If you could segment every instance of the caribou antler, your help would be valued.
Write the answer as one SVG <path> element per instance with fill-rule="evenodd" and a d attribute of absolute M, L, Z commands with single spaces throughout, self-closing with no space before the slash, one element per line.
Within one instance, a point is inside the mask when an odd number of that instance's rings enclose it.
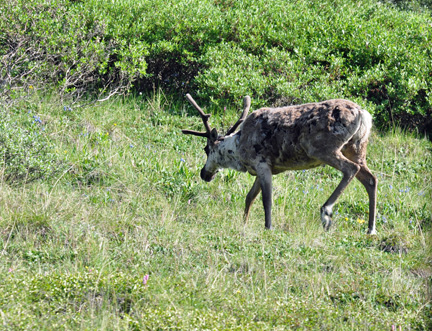
<path fill-rule="evenodd" d="M 205 114 L 202 110 L 197 104 L 190 94 L 185 94 L 188 100 L 199 112 L 207 132 L 200 132 L 192 130 L 181 130 L 185 134 L 189 134 L 202 137 L 210 138 L 211 134 L 211 129 L 209 125 L 208 120 L 211 115 L 209 114 Z M 243 105 L 244 109 L 238 121 L 227 131 L 226 135 L 229 135 L 234 132 L 239 126 L 246 118 L 248 114 L 251 104 L 251 99 L 249 96 L 245 96 L 243 101 Z"/>
<path fill-rule="evenodd" d="M 234 132 L 237 128 L 246 118 L 248 114 L 251 104 L 251 99 L 249 96 L 245 96 L 243 101 L 243 105 L 244 109 L 242 114 L 238 121 L 227 131 L 226 135 L 229 135 Z"/>
<path fill-rule="evenodd" d="M 208 120 L 211 115 L 209 114 L 205 114 L 202 110 L 197 104 L 190 94 L 186 94 L 186 96 L 188 100 L 198 111 L 199 112 L 203 122 L 206 129 L 206 132 L 200 132 L 192 130 L 182 130 L 182 133 L 187 134 L 189 134 L 202 137 L 210 138 L 211 133 L 211 129 L 209 125 Z"/>

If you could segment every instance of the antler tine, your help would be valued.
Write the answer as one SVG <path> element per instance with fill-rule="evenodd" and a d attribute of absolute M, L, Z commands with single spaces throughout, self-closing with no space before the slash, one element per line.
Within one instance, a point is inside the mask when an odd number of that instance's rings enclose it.
<path fill-rule="evenodd" d="M 228 135 L 234 132 L 237 128 L 246 118 L 248 114 L 251 104 L 251 99 L 249 96 L 245 96 L 243 101 L 243 105 L 244 109 L 242 114 L 238 121 L 227 131 L 226 135 Z"/>
<path fill-rule="evenodd" d="M 210 135 L 206 132 L 200 132 L 192 130 L 183 129 L 182 132 L 184 134 L 189 134 L 202 137 L 208 138 Z"/>
<path fill-rule="evenodd" d="M 199 132 L 191 130 L 183 130 L 181 131 L 185 134 L 192 134 L 197 136 L 206 137 L 210 137 L 211 129 L 209 125 L 208 120 L 211 115 L 209 114 L 205 114 L 202 110 L 197 104 L 190 94 L 186 94 L 186 97 L 191 104 L 197 109 L 200 114 L 201 117 L 206 130 L 206 132 Z"/>

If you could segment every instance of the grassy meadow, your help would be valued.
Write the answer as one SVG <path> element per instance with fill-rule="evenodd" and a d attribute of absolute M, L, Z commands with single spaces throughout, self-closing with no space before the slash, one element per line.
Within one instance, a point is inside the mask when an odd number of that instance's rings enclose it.
<path fill-rule="evenodd" d="M 242 219 L 245 197 L 253 182 L 252 176 L 225 169 L 211 184 L 200 181 L 199 172 L 205 161 L 203 139 L 180 134 L 182 128 L 201 128 L 202 122 L 188 104 L 156 92 L 150 95 L 115 99 L 83 108 L 65 106 L 53 98 L 38 99 L 37 95 L 19 104 L 8 123 L 24 123 L 41 146 L 22 156 L 21 163 L 29 162 L 34 157 L 44 160 L 45 164 L 34 164 L 43 177 L 15 183 L 5 166 L 1 169 L 0 194 L 0 329 L 13 330 L 391 330 L 393 326 L 408 330 L 428 330 L 431 326 L 431 259 L 430 248 L 432 161 L 430 140 L 396 129 L 388 133 L 373 132 L 369 143 L 368 164 L 379 180 L 377 236 L 366 236 L 368 204 L 366 192 L 358 181 L 353 181 L 335 205 L 334 225 L 327 234 L 321 229 L 319 209 L 340 180 L 342 175 L 328 167 L 281 174 L 274 177 L 274 231 L 264 231 L 264 215 L 261 201 L 256 200 L 247 226 Z M 211 125 L 225 129 L 237 119 L 242 103 L 211 118 Z"/>
<path fill-rule="evenodd" d="M 0 330 L 432 330 L 432 183 L 432 29 L 430 0 L 295 0 L 87 0 L 6 0 L 0 2 Z M 377 235 L 367 236 L 368 200 L 364 188 L 356 180 L 347 188 L 334 208 L 334 224 L 329 232 L 322 231 L 319 210 L 341 179 L 341 174 L 329 167 L 280 174 L 273 179 L 273 231 L 264 231 L 264 215 L 260 195 L 253 206 L 248 224 L 243 223 L 244 200 L 255 178 L 229 170 L 222 171 L 212 183 L 204 183 L 198 175 L 205 161 L 204 139 L 181 134 L 181 129 L 202 130 L 202 122 L 183 95 L 190 92 L 212 116 L 210 123 L 223 132 L 238 119 L 244 94 L 252 97 L 252 109 L 341 98 L 357 102 L 371 113 L 375 122 L 368 149 L 368 166 L 378 178 Z"/>

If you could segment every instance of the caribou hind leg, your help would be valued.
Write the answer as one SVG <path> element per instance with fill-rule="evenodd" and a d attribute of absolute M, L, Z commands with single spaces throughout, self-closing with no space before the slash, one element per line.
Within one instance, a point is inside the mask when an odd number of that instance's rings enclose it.
<path fill-rule="evenodd" d="M 367 233 L 372 235 L 376 234 L 375 224 L 376 212 L 376 201 L 377 185 L 377 181 L 376 177 L 372 174 L 366 165 L 362 165 L 360 170 L 357 174 L 357 179 L 362 183 L 366 190 L 369 198 L 369 214 L 368 229 Z"/>
<path fill-rule="evenodd" d="M 339 150 L 331 154 L 327 154 L 326 156 L 320 155 L 319 159 L 329 165 L 342 172 L 343 176 L 342 180 L 328 199 L 324 204 L 321 209 L 321 219 L 323 226 L 326 231 L 330 228 L 331 224 L 332 210 L 335 203 L 338 198 L 360 170 L 360 165 L 357 164 L 347 159 Z"/>
<path fill-rule="evenodd" d="M 366 141 L 358 145 L 356 144 L 350 144 L 344 148 L 343 153 L 347 158 L 356 163 L 360 165 L 360 169 L 356 176 L 356 177 L 362 184 L 365 188 L 367 192 L 369 200 L 369 216 L 368 229 L 367 233 L 372 235 L 376 234 L 375 224 L 376 214 L 376 207 L 377 185 L 377 178 L 373 175 L 369 169 L 366 164 L 366 151 L 367 143 Z"/>

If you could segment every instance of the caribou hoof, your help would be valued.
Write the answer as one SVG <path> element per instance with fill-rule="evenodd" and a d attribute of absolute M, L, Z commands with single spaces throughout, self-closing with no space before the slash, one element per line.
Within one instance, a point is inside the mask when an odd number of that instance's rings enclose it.
<path fill-rule="evenodd" d="M 367 234 L 370 235 L 377 235 L 376 229 L 368 229 Z"/>

